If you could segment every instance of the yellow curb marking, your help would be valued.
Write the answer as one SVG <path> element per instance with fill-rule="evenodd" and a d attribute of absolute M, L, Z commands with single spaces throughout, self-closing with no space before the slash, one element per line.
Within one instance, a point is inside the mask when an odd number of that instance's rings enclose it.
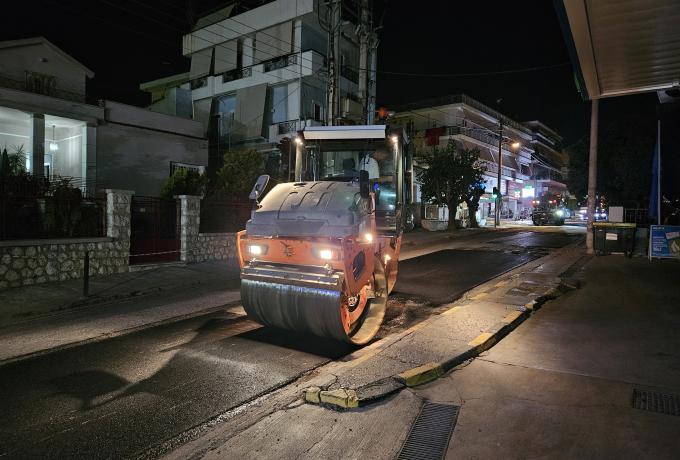
<path fill-rule="evenodd" d="M 305 390 L 305 399 L 307 402 L 316 404 L 320 403 L 320 395 L 321 389 L 318 387 L 310 387 Z"/>
<path fill-rule="evenodd" d="M 489 295 L 488 294 L 487 292 L 481 292 L 469 298 L 472 300 L 479 300 Z"/>
<path fill-rule="evenodd" d="M 536 304 L 536 301 L 534 300 L 531 301 L 525 304 L 525 308 L 529 310 L 533 310 Z"/>
<path fill-rule="evenodd" d="M 397 375 L 397 376 L 403 383 L 409 387 L 420 385 L 434 380 L 443 375 L 444 371 L 440 364 L 432 362 L 403 372 Z"/>
<path fill-rule="evenodd" d="M 367 360 L 373 357 L 378 353 L 376 352 L 377 353 L 372 353 L 363 355 L 358 358 L 348 361 L 345 367 L 349 368 L 353 368 Z"/>
<path fill-rule="evenodd" d="M 480 346 L 493 337 L 494 333 L 484 332 L 468 343 L 469 346 L 474 347 Z"/>
<path fill-rule="evenodd" d="M 504 280 L 495 284 L 495 287 L 500 287 L 504 286 L 508 284 L 508 280 Z"/>
<path fill-rule="evenodd" d="M 323 403 L 330 404 L 344 408 L 354 408 L 358 407 L 358 399 L 355 390 L 347 389 L 349 390 L 341 389 L 325 391 L 320 391 L 320 401 Z"/>
<path fill-rule="evenodd" d="M 443 313 L 441 314 L 444 315 L 449 315 L 454 313 L 462 309 L 462 307 L 458 306 L 457 306 L 450 309 Z"/>
<path fill-rule="evenodd" d="M 517 319 L 522 316 L 522 312 L 518 311 L 514 311 L 505 316 L 502 320 L 503 323 L 510 324 L 514 322 Z"/>

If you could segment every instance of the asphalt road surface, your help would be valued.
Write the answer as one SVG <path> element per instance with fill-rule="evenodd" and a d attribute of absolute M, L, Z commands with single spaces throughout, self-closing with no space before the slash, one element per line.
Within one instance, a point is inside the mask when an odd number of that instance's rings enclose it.
<path fill-rule="evenodd" d="M 475 250 L 456 250 L 452 249 L 441 251 L 400 262 L 398 277 L 393 293 L 408 294 L 424 297 L 434 304 L 440 304 L 450 302 L 461 296 L 465 291 L 515 267 L 529 261 L 535 257 L 526 252 L 516 253 L 509 251 Z"/>
<path fill-rule="evenodd" d="M 243 403 L 293 380 L 305 372 L 353 351 L 348 345 L 261 327 L 242 316 L 225 312 L 186 320 L 95 343 L 86 344 L 0 367 L 0 459 L 77 457 L 82 458 L 108 458 L 133 457 L 149 448 L 203 423 Z M 448 250 L 404 261 L 401 265 L 397 290 L 428 296 L 433 303 L 456 297 L 466 290 L 533 257 L 530 253 L 516 251 L 514 240 L 499 243 L 498 250 L 486 248 L 474 250 Z M 546 247 L 556 247 L 553 238 L 561 239 L 561 234 L 543 237 Z"/>

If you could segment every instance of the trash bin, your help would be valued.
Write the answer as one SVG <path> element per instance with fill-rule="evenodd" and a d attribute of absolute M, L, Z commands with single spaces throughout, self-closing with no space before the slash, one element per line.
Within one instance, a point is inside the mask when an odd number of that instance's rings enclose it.
<path fill-rule="evenodd" d="M 608 254 L 614 252 L 622 253 L 628 257 L 632 257 L 634 247 L 636 223 L 615 223 L 595 222 L 593 225 L 593 232 L 594 248 L 597 255 Z"/>

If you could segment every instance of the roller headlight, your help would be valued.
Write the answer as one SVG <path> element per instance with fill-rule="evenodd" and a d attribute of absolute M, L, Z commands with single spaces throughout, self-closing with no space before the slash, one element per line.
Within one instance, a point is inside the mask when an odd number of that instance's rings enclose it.
<path fill-rule="evenodd" d="M 264 255 L 267 253 L 267 249 L 268 249 L 267 245 L 255 244 L 252 244 L 248 245 L 248 251 L 251 255 L 255 256 L 259 256 Z"/>
<path fill-rule="evenodd" d="M 314 248 L 313 253 L 317 258 L 328 261 L 333 260 L 338 260 L 338 254 L 335 249 L 327 248 Z"/>

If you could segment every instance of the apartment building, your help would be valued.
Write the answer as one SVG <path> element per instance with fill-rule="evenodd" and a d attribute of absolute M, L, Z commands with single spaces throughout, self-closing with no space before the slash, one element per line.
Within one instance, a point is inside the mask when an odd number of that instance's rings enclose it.
<path fill-rule="evenodd" d="M 412 139 L 415 172 L 425 166 L 422 160 L 424 152 L 436 146 L 443 147 L 452 138 L 460 148 L 479 148 L 481 161 L 487 168 L 484 176 L 486 193 L 482 196 L 478 219 L 482 221 L 495 213 L 495 201 L 491 196 L 494 187 L 498 187 L 502 195 L 502 216 L 515 217 L 531 211 L 533 199 L 547 191 L 564 194 L 568 193 L 562 177 L 566 172 L 566 155 L 559 150 L 560 136 L 539 121 L 524 123 L 518 122 L 464 94 L 458 94 L 416 102 L 395 108 L 396 114 L 391 123 L 404 128 Z M 414 181 L 413 198 L 418 209 L 421 201 L 418 182 Z M 501 180 L 498 184 L 498 163 L 499 141 L 501 141 L 502 160 Z M 502 134 L 500 130 L 502 120 Z"/>
<path fill-rule="evenodd" d="M 192 108 L 191 117 L 202 124 L 209 141 L 209 172 L 220 168 L 224 153 L 235 148 L 253 148 L 281 158 L 281 140 L 291 139 L 304 127 L 324 124 L 328 119 L 329 41 L 329 27 L 334 30 L 337 74 L 337 107 L 334 124 L 366 122 L 368 98 L 375 95 L 375 73 L 368 77 L 360 65 L 361 44 L 366 43 L 367 31 L 360 27 L 360 6 L 369 2 L 358 0 L 322 2 L 311 0 L 277 0 L 252 2 L 232 2 L 219 10 L 200 18 L 191 31 L 183 37 L 183 54 L 191 59 L 190 72 L 143 84 L 140 88 L 152 94 L 151 110 L 186 116 L 185 103 L 190 100 Z M 339 8 L 337 17 L 333 18 L 330 9 L 335 5 Z M 374 47 L 363 56 L 376 53 Z M 337 28 L 330 27 L 337 19 Z"/>

